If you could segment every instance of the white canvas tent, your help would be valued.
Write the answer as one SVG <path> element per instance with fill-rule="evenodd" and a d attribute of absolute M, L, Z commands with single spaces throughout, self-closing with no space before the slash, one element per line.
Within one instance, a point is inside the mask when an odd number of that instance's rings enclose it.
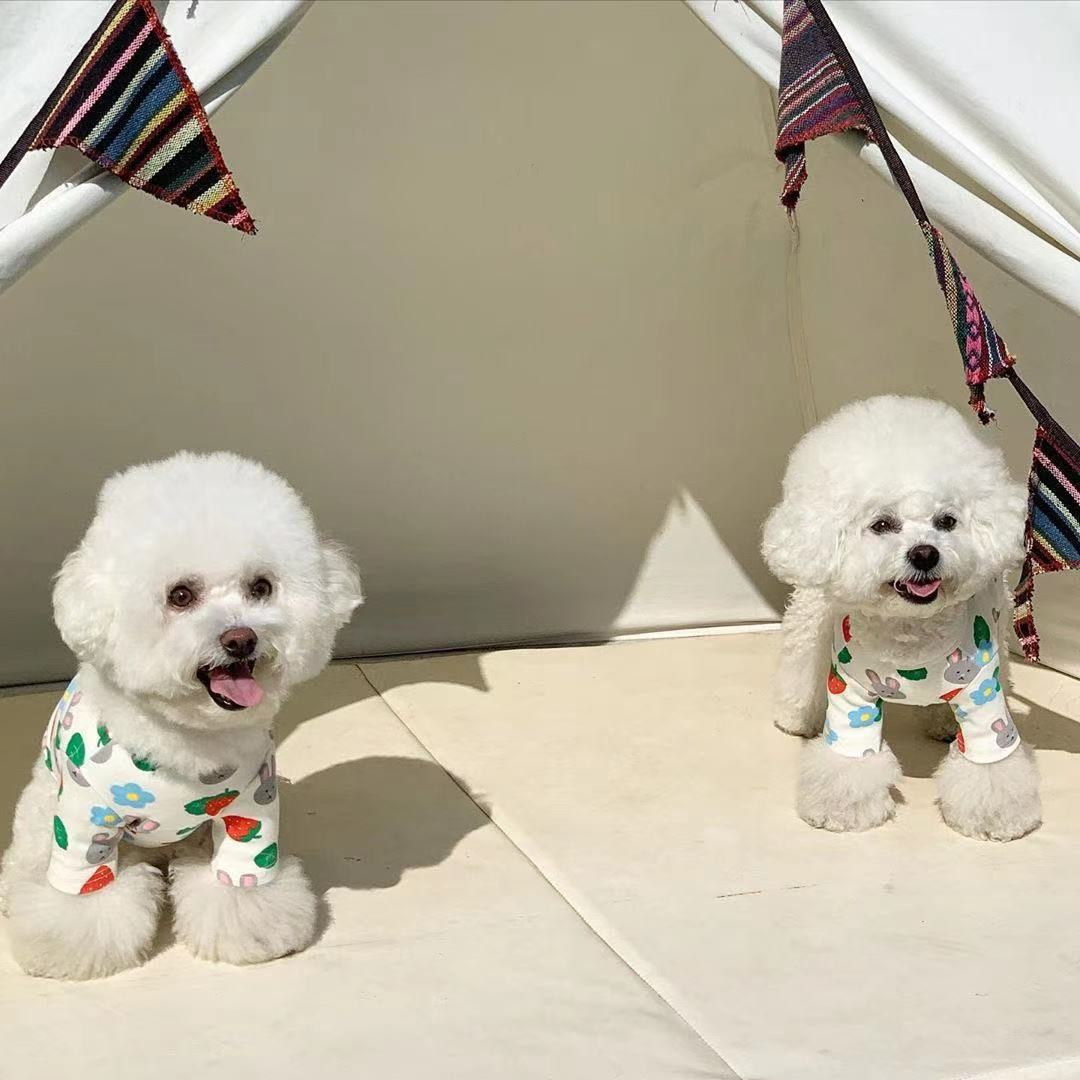
<path fill-rule="evenodd" d="M 23 259 L 18 242 L 52 205 L 94 207 L 122 188 L 38 158 L 35 179 L 0 193 L 5 363 L 0 408 L 1 685 L 64 677 L 71 662 L 50 625 L 49 578 L 84 526 L 101 478 L 133 460 L 226 444 L 280 469 L 304 492 L 324 528 L 357 551 L 369 598 L 340 645 L 349 656 L 656 633 L 662 639 L 604 648 L 469 652 L 340 666 L 299 696 L 277 732 L 294 812 L 290 835 L 334 916 L 317 948 L 281 964 L 237 972 L 196 965 L 173 947 L 118 981 L 29 992 L 0 941 L 0 1007 L 26 1061 L 63 1016 L 90 1025 L 133 988 L 162 1080 L 233 1066 L 240 1051 L 234 1017 L 209 1009 L 201 1038 L 177 1042 L 176 1015 L 230 994 L 264 1017 L 268 1077 L 307 1067 L 408 1079 L 440 1073 L 492 1080 L 651 1080 L 695 1076 L 814 1080 L 1064 1080 L 1080 1070 L 1070 924 L 1075 906 L 1077 683 L 1051 669 L 1020 668 L 1018 723 L 1043 767 L 1047 825 L 1015 845 L 981 845 L 950 834 L 933 807 L 934 744 L 898 726 L 906 805 L 894 825 L 859 837 L 811 832 L 790 807 L 798 745 L 771 729 L 770 688 L 783 592 L 762 567 L 756 545 L 790 448 L 810 423 L 851 399 L 882 391 L 936 395 L 966 409 L 960 362 L 921 237 L 871 151 L 846 138 L 816 141 L 796 231 L 777 202 L 782 172 L 773 155 L 778 3 L 444 3 L 319 3 L 212 122 L 261 233 L 250 241 L 131 191 L 25 271 L 62 233 L 50 233 Z M 1079 428 L 1075 143 L 1067 138 L 1078 14 L 1070 4 L 830 3 L 936 219 L 1032 384 L 1074 434 Z M 298 5 L 172 2 L 164 18 L 200 91 L 295 24 Z M 1077 672 L 1077 585 L 1062 573 L 1039 580 L 1037 610 L 1049 665 Z M 0 789 L 7 812 L 53 692 L 4 698 L 13 743 Z M 239 17 L 243 9 L 279 19 L 203 69 L 198 20 Z M 1029 466 L 1032 420 L 1007 386 L 990 386 L 1000 437 L 1018 476 Z M 35 5 L 0 5 L 5 72 L 17 23 Z M 116 1065 L 105 1042 L 93 1062 L 103 1077 Z M 327 821 L 348 844 L 326 844 Z M 87 1 L 88 26 L 106 4 Z"/>

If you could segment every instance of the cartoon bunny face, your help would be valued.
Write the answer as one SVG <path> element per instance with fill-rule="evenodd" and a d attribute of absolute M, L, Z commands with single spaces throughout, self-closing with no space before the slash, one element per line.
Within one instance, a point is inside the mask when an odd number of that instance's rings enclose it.
<path fill-rule="evenodd" d="M 958 685 L 965 685 L 971 682 L 980 669 L 973 658 L 965 656 L 959 647 L 947 656 L 948 665 L 943 676 L 947 682 Z"/>
<path fill-rule="evenodd" d="M 272 754 L 268 761 L 260 767 L 259 774 L 261 782 L 253 796 L 255 802 L 260 805 L 267 805 L 273 802 L 277 795 L 276 762 L 275 758 Z"/>
<path fill-rule="evenodd" d="M 879 698 L 890 699 L 904 699 L 906 696 L 900 688 L 900 683 L 896 678 L 886 677 L 883 681 L 874 670 L 866 669 L 866 676 L 872 690 Z"/>
<path fill-rule="evenodd" d="M 1004 719 L 997 719 L 992 723 L 991 728 L 996 734 L 996 741 L 998 746 L 1004 748 L 1009 746 L 1018 740 L 1019 736 L 1016 728 L 1012 721 L 1011 716 Z"/>
<path fill-rule="evenodd" d="M 97 865 L 103 863 L 109 859 L 120 838 L 119 832 L 111 837 L 108 833 L 97 833 L 93 835 L 91 843 L 88 847 L 86 854 L 86 862 L 91 865 Z"/>

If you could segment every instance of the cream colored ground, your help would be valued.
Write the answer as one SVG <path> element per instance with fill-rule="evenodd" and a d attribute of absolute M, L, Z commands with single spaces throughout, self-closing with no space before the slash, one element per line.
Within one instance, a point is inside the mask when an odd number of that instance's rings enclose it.
<path fill-rule="evenodd" d="M 887 734 L 904 768 L 903 804 L 894 823 L 870 834 L 837 836 L 809 830 L 792 813 L 792 786 L 799 743 L 771 728 L 768 701 L 779 639 L 774 634 L 739 634 L 578 648 L 534 649 L 337 665 L 295 698 L 280 729 L 285 844 L 302 855 L 326 903 L 326 932 L 307 954 L 243 971 L 195 962 L 162 935 L 160 951 L 140 970 L 86 986 L 27 980 L 10 962 L 0 921 L 0 1005 L 3 1076 L 21 1080 L 77 1060 L 81 1078 L 111 1080 L 132 1066 L 126 1030 L 138 1031 L 138 1074 L 149 1079 L 254 1075 L 266 1080 L 302 1073 L 397 1080 L 534 1080 L 653 1080 L 739 1077 L 743 1080 L 1053 1079 L 1080 1078 L 1080 869 L 1080 683 L 1048 671 L 1015 666 L 1015 700 L 1021 733 L 1037 747 L 1044 778 L 1045 826 L 1033 836 L 1009 845 L 980 844 L 954 835 L 938 819 L 930 775 L 944 748 L 925 739 L 902 707 L 887 715 Z M 0 843 L 6 844 L 10 808 L 55 696 L 52 691 L 0 698 L 8 748 L 0 767 Z"/>

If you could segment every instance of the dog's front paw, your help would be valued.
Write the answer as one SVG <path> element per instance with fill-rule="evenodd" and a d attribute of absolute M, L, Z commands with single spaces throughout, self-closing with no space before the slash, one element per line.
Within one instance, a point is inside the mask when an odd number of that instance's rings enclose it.
<path fill-rule="evenodd" d="M 215 877 L 205 859 L 177 859 L 170 869 L 170 893 L 174 908 L 174 929 L 177 937 L 198 958 L 235 964 L 259 963 L 302 950 L 314 939 L 316 919 L 316 900 L 298 859 L 290 856 L 281 862 L 276 877 L 269 883 L 247 888 L 222 884 Z"/>
<path fill-rule="evenodd" d="M 857 758 L 846 757 L 829 748 L 822 737 L 807 744 L 803 752 L 797 794 L 797 812 L 802 819 L 812 826 L 838 832 L 866 830 L 883 824 L 894 816 L 896 804 L 891 788 L 900 779 L 901 770 L 891 750 L 884 743 L 880 752 Z"/>
<path fill-rule="evenodd" d="M 1041 823 L 1041 806 L 1038 772 L 1032 751 L 1023 743 L 1004 760 L 983 764 L 972 762 L 954 748 L 941 764 L 936 774 L 939 790 L 939 805 L 945 823 L 961 834 L 976 839 L 1007 841 L 1019 838 L 1035 830 Z"/>
<path fill-rule="evenodd" d="M 9 903 L 11 949 L 16 960 L 27 974 L 63 979 L 82 980 L 107 976 L 142 963 L 149 951 L 155 936 L 164 884 L 160 872 L 152 866 L 140 864 L 123 869 L 112 883 L 98 891 L 84 895 L 66 894 L 41 881 L 20 881 L 12 885 Z"/>

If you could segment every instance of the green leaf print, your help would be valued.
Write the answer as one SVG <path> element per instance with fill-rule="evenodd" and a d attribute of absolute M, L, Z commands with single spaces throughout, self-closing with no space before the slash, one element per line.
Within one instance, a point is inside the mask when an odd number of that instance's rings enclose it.
<path fill-rule="evenodd" d="M 55 839 L 58 846 L 63 850 L 67 850 L 68 846 L 68 835 L 64 824 L 59 816 L 54 816 L 53 823 L 53 830 Z"/>
<path fill-rule="evenodd" d="M 975 643 L 977 648 L 981 648 L 988 644 L 991 639 L 989 627 L 985 619 L 981 615 L 975 617 L 973 629 Z"/>
<path fill-rule="evenodd" d="M 47 745 L 44 749 L 44 762 L 47 769 L 51 772 L 53 767 L 51 754 Z"/>
<path fill-rule="evenodd" d="M 85 759 L 85 744 L 82 736 L 79 732 L 75 732 L 68 741 L 66 752 L 69 759 L 76 767 L 81 767 Z"/>
<path fill-rule="evenodd" d="M 255 864 L 261 868 L 266 869 L 273 867 L 276 863 L 278 858 L 278 848 L 276 842 L 270 844 L 255 856 L 253 860 Z"/>
<path fill-rule="evenodd" d="M 111 737 L 104 723 L 100 721 L 97 725 L 98 743 L 99 747 L 106 745 L 111 741 Z"/>
<path fill-rule="evenodd" d="M 846 664 L 850 663 L 852 658 L 851 654 L 848 648 L 845 646 L 838 654 L 838 658 L 839 662 Z"/>
<path fill-rule="evenodd" d="M 54 746 L 56 750 L 61 750 L 61 730 L 58 724 L 57 726 L 54 741 Z"/>
<path fill-rule="evenodd" d="M 151 772 L 156 770 L 156 765 L 146 758 L 132 758 L 132 763 L 138 770 Z"/>
<path fill-rule="evenodd" d="M 995 689 L 1000 692 L 1002 688 L 999 676 L 1000 671 L 1000 667 L 995 667 L 992 677 L 995 685 Z"/>
<path fill-rule="evenodd" d="M 911 681 L 918 681 L 926 679 L 928 672 L 926 667 L 914 669 L 898 669 L 898 673 L 901 677 Z"/>

